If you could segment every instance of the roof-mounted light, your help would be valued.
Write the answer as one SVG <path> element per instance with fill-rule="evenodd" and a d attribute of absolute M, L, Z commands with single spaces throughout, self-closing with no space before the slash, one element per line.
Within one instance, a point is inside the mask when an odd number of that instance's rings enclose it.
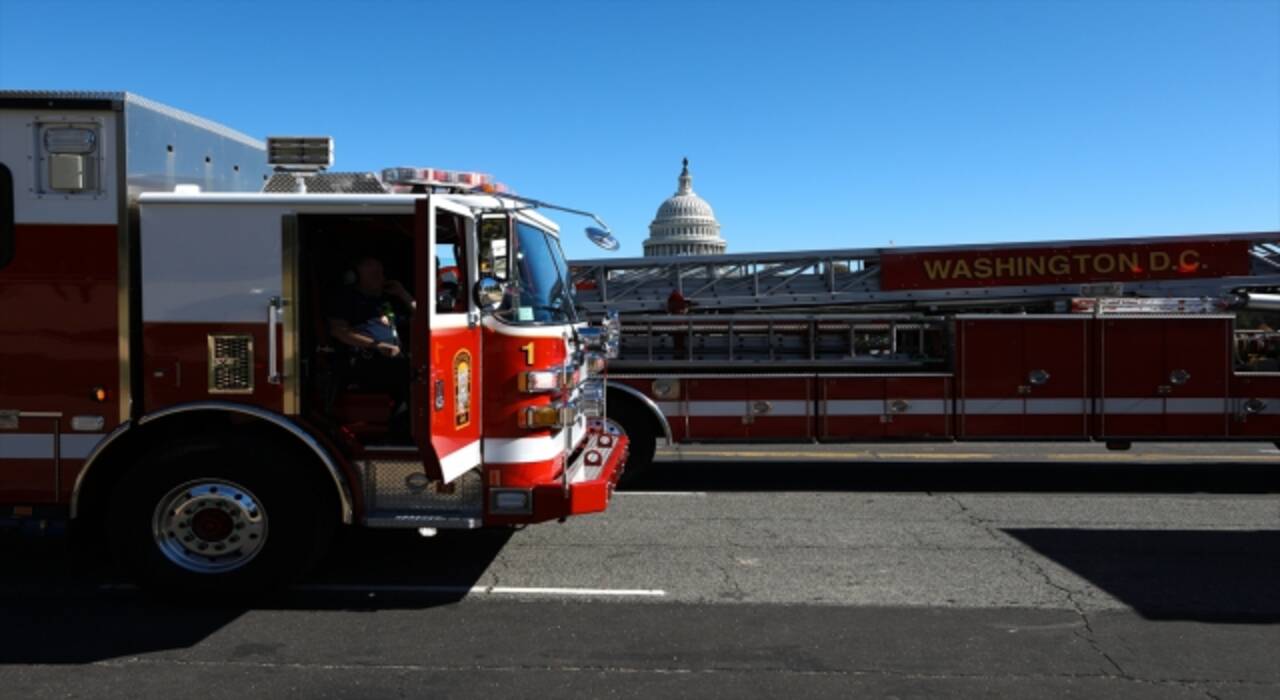
<path fill-rule="evenodd" d="M 457 190 L 480 191 L 488 193 L 504 192 L 508 189 L 503 184 L 494 182 L 491 175 L 472 171 L 456 171 L 433 168 L 395 167 L 383 169 L 382 174 L 382 182 L 395 190 L 404 191 L 417 187 L 448 188 Z"/>
<path fill-rule="evenodd" d="M 267 155 L 269 164 L 282 171 L 318 171 L 331 167 L 333 163 L 333 139 L 328 136 L 274 136 L 267 138 Z"/>

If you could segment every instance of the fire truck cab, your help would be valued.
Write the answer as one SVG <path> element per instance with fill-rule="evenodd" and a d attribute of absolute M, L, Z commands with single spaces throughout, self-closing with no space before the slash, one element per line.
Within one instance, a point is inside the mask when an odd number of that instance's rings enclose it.
<path fill-rule="evenodd" d="M 103 535 L 121 563 L 144 583 L 181 588 L 249 589 L 285 581 L 314 561 L 339 523 L 421 531 L 519 525 L 605 510 L 627 454 L 628 438 L 602 414 L 604 357 L 616 343 L 616 325 L 589 327 L 576 316 L 557 225 L 537 211 L 545 204 L 511 194 L 482 174 L 402 167 L 374 174 L 327 172 L 333 148 L 328 138 L 284 137 L 261 143 L 216 124 L 127 93 L 0 93 L 0 411 L 0 522 L 36 529 L 69 520 L 80 534 Z M 333 328 L 344 299 L 365 299 L 391 340 L 377 347 L 339 343 Z M 360 264 L 376 261 L 392 294 L 368 289 Z M 360 367 L 378 365 L 375 381 Z"/>

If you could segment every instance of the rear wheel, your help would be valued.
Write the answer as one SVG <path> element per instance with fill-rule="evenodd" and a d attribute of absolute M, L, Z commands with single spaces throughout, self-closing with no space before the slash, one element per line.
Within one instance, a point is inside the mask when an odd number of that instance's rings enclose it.
<path fill-rule="evenodd" d="M 620 482 L 623 486 L 633 483 L 647 468 L 652 463 L 656 451 L 657 433 L 653 418 L 630 401 L 611 402 L 611 406 L 618 405 L 617 411 L 610 413 L 609 418 L 617 422 L 623 429 L 629 440 L 629 451 Z"/>
<path fill-rule="evenodd" d="M 172 592 L 241 593 L 263 590 L 282 584 L 309 568 L 320 557 L 335 528 L 333 499 L 305 469 L 287 449 L 228 438 L 160 448 L 144 459 L 120 481 L 113 495 L 108 521 L 109 535 L 116 558 L 141 586 Z"/>

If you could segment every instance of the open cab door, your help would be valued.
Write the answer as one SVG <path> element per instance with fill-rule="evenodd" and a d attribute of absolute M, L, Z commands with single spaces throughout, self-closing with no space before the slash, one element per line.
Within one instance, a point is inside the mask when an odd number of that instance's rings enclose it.
<path fill-rule="evenodd" d="M 412 433 L 428 477 L 448 484 L 481 464 L 480 315 L 470 291 L 477 277 L 475 215 L 466 207 L 430 194 L 415 203 L 415 297 L 418 301 L 412 319 Z"/>

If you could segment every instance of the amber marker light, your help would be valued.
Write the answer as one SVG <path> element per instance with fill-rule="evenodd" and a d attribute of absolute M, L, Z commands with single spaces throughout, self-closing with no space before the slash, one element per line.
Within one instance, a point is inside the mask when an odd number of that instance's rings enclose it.
<path fill-rule="evenodd" d="M 107 389 L 100 386 L 93 389 L 93 397 L 95 401 L 101 403 L 106 402 L 109 396 Z"/>

